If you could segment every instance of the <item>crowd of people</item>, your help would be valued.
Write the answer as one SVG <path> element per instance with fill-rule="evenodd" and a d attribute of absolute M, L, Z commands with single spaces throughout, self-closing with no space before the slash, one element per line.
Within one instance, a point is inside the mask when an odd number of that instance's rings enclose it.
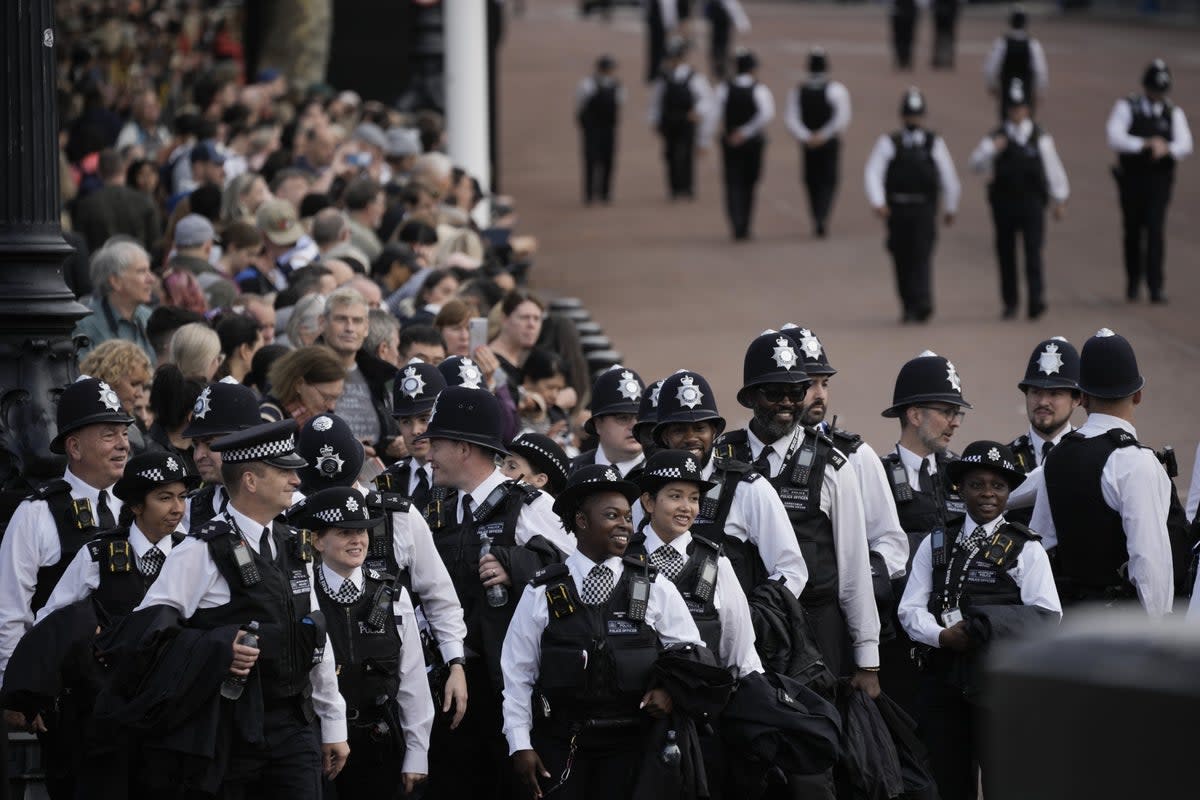
<path fill-rule="evenodd" d="M 66 460 L 63 477 L 30 489 L 0 541 L 0 699 L 8 729 L 38 734 L 50 797 L 564 797 L 976 797 L 997 769 L 984 742 L 990 700 L 984 668 L 994 643 L 1035 635 L 1086 604 L 1139 607 L 1152 618 L 1183 610 L 1195 579 L 1197 479 L 1185 507 L 1175 494 L 1170 457 L 1139 442 L 1133 420 L 1145 386 L 1131 342 L 1105 327 L 1077 348 L 1059 336 L 1037 342 L 1017 383 L 1029 427 L 960 445 L 954 435 L 971 407 L 952 359 L 927 351 L 901 365 L 882 416 L 898 420 L 898 439 L 879 449 L 834 424 L 832 358 L 812 328 L 784 322 L 747 342 L 737 403 L 752 415 L 745 428 L 729 429 L 706 376 L 684 368 L 650 381 L 621 364 L 591 369 L 576 320 L 526 288 L 538 243 L 517 231 L 512 199 L 492 198 L 490 219 L 479 221 L 480 184 L 444 155 L 442 120 L 432 112 L 411 116 L 322 87 L 297 91 L 273 71 L 241 79 L 237 43 L 220 15 L 155 13 L 82 19 L 62 69 L 65 230 L 78 251 L 65 273 L 92 313 L 78 322 L 80 379 L 62 389 L 51 450 Z"/>

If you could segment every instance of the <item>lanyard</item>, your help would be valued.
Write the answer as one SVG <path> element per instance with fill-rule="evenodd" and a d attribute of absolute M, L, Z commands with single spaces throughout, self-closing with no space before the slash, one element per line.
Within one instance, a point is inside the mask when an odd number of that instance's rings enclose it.
<path fill-rule="evenodd" d="M 947 578 L 946 585 L 943 591 L 943 601 L 942 608 L 943 612 L 953 608 L 958 608 L 961 600 L 970 565 L 978 555 L 984 545 L 982 541 L 973 546 L 963 562 L 955 590 L 953 606 L 950 599 L 951 594 L 949 572 L 954 563 L 953 555 L 958 552 L 963 552 L 958 547 L 957 538 L 952 550 L 952 556 L 947 567 Z"/>

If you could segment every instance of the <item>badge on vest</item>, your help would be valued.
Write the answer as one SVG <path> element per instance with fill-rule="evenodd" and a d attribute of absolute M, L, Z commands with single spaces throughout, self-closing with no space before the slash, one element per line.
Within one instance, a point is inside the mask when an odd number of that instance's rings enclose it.
<path fill-rule="evenodd" d="M 696 598 L 691 596 L 684 597 L 684 600 L 690 614 L 694 616 L 700 615 L 705 612 L 706 603 L 701 601 Z"/>
<path fill-rule="evenodd" d="M 805 512 L 808 510 L 809 498 L 809 491 L 807 487 L 783 486 L 779 488 L 779 495 L 786 511 Z"/>
<path fill-rule="evenodd" d="M 974 584 L 986 584 L 991 585 L 996 583 L 998 578 L 997 570 L 985 568 L 969 568 L 967 574 L 967 582 Z"/>
<path fill-rule="evenodd" d="M 291 571 L 290 582 L 293 594 L 304 594 L 311 591 L 311 584 L 306 570 L 302 569 L 296 569 Z"/>
<path fill-rule="evenodd" d="M 945 506 L 947 511 L 953 514 L 962 515 L 966 515 L 965 503 L 960 499 L 948 496 L 946 499 Z"/>
<path fill-rule="evenodd" d="M 945 628 L 949 628 L 963 621 L 964 617 L 961 609 L 957 608 L 945 610 L 941 616 L 942 623 Z"/>
<path fill-rule="evenodd" d="M 384 627 L 374 627 L 368 622 L 358 621 L 358 630 L 361 635 L 375 636 L 384 634 L 386 630 Z"/>
<path fill-rule="evenodd" d="M 481 525 L 476 530 L 476 534 L 481 537 L 484 536 L 494 540 L 502 534 L 504 529 L 504 521 L 496 521 Z"/>
<path fill-rule="evenodd" d="M 639 626 L 636 622 L 626 619 L 611 619 L 607 621 L 607 634 L 611 636 L 614 635 L 634 635 L 638 633 Z"/>

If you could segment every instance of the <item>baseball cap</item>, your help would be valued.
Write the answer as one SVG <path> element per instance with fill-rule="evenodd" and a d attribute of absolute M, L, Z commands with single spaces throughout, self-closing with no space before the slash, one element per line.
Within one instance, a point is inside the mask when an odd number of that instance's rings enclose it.
<path fill-rule="evenodd" d="M 303 234 L 303 229 L 299 221 L 295 208 L 286 200 L 275 198 L 262 203 L 256 213 L 256 223 L 258 227 L 269 240 L 276 245 L 287 246 L 295 244 Z"/>
<path fill-rule="evenodd" d="M 215 231 L 210 221 L 204 216 L 197 214 L 188 214 L 177 222 L 174 233 L 174 243 L 176 247 L 181 248 L 199 247 L 214 239 Z"/>

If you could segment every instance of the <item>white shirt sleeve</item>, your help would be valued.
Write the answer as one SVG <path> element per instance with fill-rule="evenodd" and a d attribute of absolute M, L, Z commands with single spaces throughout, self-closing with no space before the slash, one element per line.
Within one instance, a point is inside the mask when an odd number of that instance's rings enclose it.
<path fill-rule="evenodd" d="M 662 108 L 663 96 L 665 89 L 665 81 L 661 77 L 656 78 L 651 89 L 647 115 L 648 124 L 652 129 L 657 128 L 660 122 L 660 116 Z"/>
<path fill-rule="evenodd" d="M 332 644 L 327 633 L 325 643 L 324 656 L 321 661 L 313 666 L 309 675 L 312 688 L 311 697 L 314 711 L 320 722 L 322 744 L 345 742 L 348 738 L 345 701 L 340 693 L 338 684 L 336 661 Z M 316 581 L 313 572 L 313 564 L 309 561 L 305 566 L 310 586 L 310 609 L 316 610 L 320 608 L 316 590 Z"/>
<path fill-rule="evenodd" d="M 37 586 L 37 573 L 41 567 L 55 564 L 61 556 L 57 529 L 46 501 L 23 501 L 14 512 L 0 544 L 0 677 L 19 640 L 35 620 L 30 605 Z"/>
<path fill-rule="evenodd" d="M 879 667 L 879 640 L 880 624 L 874 593 L 867 545 L 865 519 L 857 477 L 852 468 L 834 469 L 827 464 L 821 504 L 824 510 L 827 494 L 829 505 L 827 512 L 833 524 L 833 537 L 838 570 L 838 589 L 839 601 L 854 650 L 856 664 L 860 667 Z"/>
<path fill-rule="evenodd" d="M 99 587 L 99 564 L 92 559 L 90 549 L 85 545 L 77 553 L 58 582 L 46 603 L 37 613 L 38 622 L 57 610 L 89 597 Z"/>
<path fill-rule="evenodd" d="M 684 600 L 675 585 L 661 574 L 656 574 L 648 601 L 645 622 L 655 630 L 664 646 L 680 644 L 690 644 L 703 645 L 703 641 Z"/>
<path fill-rule="evenodd" d="M 1043 133 L 1038 139 L 1039 149 L 1045 171 L 1049 196 L 1056 203 L 1060 204 L 1065 203 L 1069 196 L 1070 190 L 1068 179 L 1064 167 L 1058 154 L 1052 137 L 1048 134 Z"/>
<path fill-rule="evenodd" d="M 1033 69 L 1035 89 L 1039 94 L 1044 92 L 1048 87 L 1049 82 L 1047 61 L 1044 50 L 1040 42 L 1036 39 L 1030 38 L 1030 52 Z"/>
<path fill-rule="evenodd" d="M 765 84 L 759 83 L 755 85 L 753 96 L 756 104 L 756 113 L 752 119 L 738 129 L 744 137 L 750 138 L 759 135 L 773 119 L 775 114 L 775 108 L 772 94 Z"/>
<path fill-rule="evenodd" d="M 1193 153 L 1193 138 L 1184 111 L 1176 105 L 1173 109 L 1172 120 L 1173 138 L 1169 145 L 1170 154 L 1177 160 L 1181 160 Z"/>
<path fill-rule="evenodd" d="M 881 135 L 877 141 L 869 156 L 864 169 L 864 183 L 868 200 L 872 208 L 882 208 L 886 206 L 886 198 L 884 182 L 888 165 L 895 155 L 895 147 L 889 135 Z"/>
<path fill-rule="evenodd" d="M 832 118 L 817 133 L 826 139 L 842 134 L 848 127 L 852 116 L 850 95 L 847 89 L 842 83 L 834 81 L 828 84 L 826 88 L 826 96 L 833 109 Z"/>
<path fill-rule="evenodd" d="M 800 106 L 798 98 L 799 92 L 797 88 L 793 87 L 787 91 L 785 98 L 784 123 L 788 130 L 795 139 L 802 143 L 806 142 L 811 138 L 812 132 L 803 124 Z"/>
<path fill-rule="evenodd" d="M 985 59 L 983 69 L 986 87 L 990 90 L 998 88 L 1000 70 L 1006 47 L 1006 41 L 1004 37 L 998 37 L 994 41 L 991 49 Z"/>
<path fill-rule="evenodd" d="M 651 2 L 657 2 L 659 7 L 663 27 L 668 35 L 678 27 L 679 23 L 677 8 L 675 0 L 648 0 Z"/>
<path fill-rule="evenodd" d="M 858 480 L 863 508 L 869 550 L 882 556 L 891 577 L 900 577 L 906 572 L 909 554 L 909 540 L 900 522 L 890 486 L 880 458 L 870 445 L 865 442 L 848 458 Z"/>
<path fill-rule="evenodd" d="M 932 157 L 939 174 L 945 212 L 949 214 L 957 213 L 961 192 L 961 188 L 954 164 L 944 138 L 939 135 L 932 149 Z"/>
<path fill-rule="evenodd" d="M 428 752 L 431 732 L 435 711 L 424 662 L 422 646 L 411 598 L 405 590 L 392 607 L 399 622 L 398 629 L 401 639 L 401 649 L 399 671 L 399 685 L 396 698 L 399 719 L 403 728 L 406 746 L 402 771 L 406 773 L 428 774 Z"/>
<path fill-rule="evenodd" d="M 743 677 L 753 672 L 763 672 L 763 667 L 755 646 L 755 638 L 752 620 L 747 599 L 728 558 L 722 555 L 718 560 L 718 574 L 716 590 L 716 605 L 721 628 L 720 641 L 720 655 L 723 665 L 736 670 L 737 677 Z"/>
<path fill-rule="evenodd" d="M 969 159 L 969 165 L 972 171 L 978 173 L 985 173 L 991 168 L 992 162 L 996 154 L 996 150 L 991 134 L 984 136 L 971 155 Z"/>
<path fill-rule="evenodd" d="M 1200 446 L 1198 444 L 1194 461 L 1191 481 L 1185 505 L 1185 515 L 1189 521 L 1194 520 L 1200 507 Z"/>
<path fill-rule="evenodd" d="M 553 510 L 553 500 L 543 492 L 530 503 L 523 506 L 516 525 L 515 536 L 517 543 L 523 545 L 536 535 L 540 535 L 555 545 L 564 557 L 569 556 L 576 548 L 574 535 L 567 532 L 562 526 L 561 520 Z"/>
<path fill-rule="evenodd" d="M 596 85 L 594 79 L 590 76 L 582 79 L 576 88 L 575 97 L 575 113 L 578 115 L 582 110 L 595 91 Z"/>
<path fill-rule="evenodd" d="M 1044 484 L 1044 473 L 1043 468 L 1039 466 L 1027 474 L 1022 484 L 1010 493 L 1006 506 L 1006 510 L 1014 510 L 1032 508 L 1035 504 L 1039 490 Z M 1041 536 L 1043 531 L 1033 526 L 1032 521 L 1029 527 Z"/>
<path fill-rule="evenodd" d="M 512 617 L 502 647 L 501 662 L 504 684 L 502 707 L 503 732 L 508 742 L 510 755 L 520 750 L 532 749 L 530 738 L 532 727 L 532 691 L 539 673 L 541 656 L 540 651 L 541 638 L 548 621 L 548 611 L 543 588 L 530 585 L 525 588 Z"/>
<path fill-rule="evenodd" d="M 463 656 L 463 643 L 467 632 L 462 608 L 447 569 L 436 549 L 431 532 L 422 516 L 411 506 L 406 514 L 393 513 L 394 548 L 398 564 L 409 569 L 412 589 L 420 599 L 422 610 L 438 643 L 439 650 L 445 662 Z"/>
<path fill-rule="evenodd" d="M 700 146 L 707 147 L 711 144 L 718 131 L 722 128 L 722 121 L 728 96 L 728 83 L 722 82 L 715 87 L 712 93 L 711 111 L 701 117 L 697 139 Z"/>
<path fill-rule="evenodd" d="M 1141 151 L 1145 146 L 1144 138 L 1130 135 L 1128 131 L 1132 120 L 1132 112 L 1128 98 L 1123 98 L 1116 101 L 1111 111 L 1106 124 L 1107 139 L 1110 148 L 1119 154 L 1135 154 Z"/>
<path fill-rule="evenodd" d="M 756 480 L 739 482 L 726 523 L 726 532 L 736 534 L 754 544 L 771 579 L 783 577 L 790 591 L 798 598 L 807 583 L 809 574 L 785 508 L 768 480 L 761 478 Z"/>
<path fill-rule="evenodd" d="M 912 640 L 934 647 L 940 647 L 938 638 L 943 627 L 928 609 L 929 601 L 932 588 L 932 565 L 930 537 L 926 537 L 918 546 L 903 595 L 898 606 L 898 615 L 901 625 Z"/>
<path fill-rule="evenodd" d="M 1027 606 L 1038 606 L 1062 616 L 1062 607 L 1047 554 L 1043 548 L 1029 541 L 1022 549 L 1015 568 L 1009 572 L 1020 587 L 1022 603 Z"/>
<path fill-rule="evenodd" d="M 1129 578 L 1136 588 L 1142 605 L 1150 616 L 1159 616 L 1171 613 L 1174 592 L 1172 555 L 1166 524 L 1166 519 L 1170 501 L 1170 483 L 1166 473 L 1151 450 L 1140 447 L 1114 449 L 1101 474 L 1101 487 L 1104 500 L 1111 508 L 1120 510 L 1129 556 Z"/>
<path fill-rule="evenodd" d="M 711 142 L 719 123 L 719 117 L 723 113 L 724 103 L 723 94 L 718 101 L 718 93 L 725 89 L 725 84 L 719 84 L 715 91 L 701 72 L 697 71 L 692 74 L 689 85 L 694 101 L 694 109 L 698 123 L 698 143 L 702 146 L 708 146 Z"/>

